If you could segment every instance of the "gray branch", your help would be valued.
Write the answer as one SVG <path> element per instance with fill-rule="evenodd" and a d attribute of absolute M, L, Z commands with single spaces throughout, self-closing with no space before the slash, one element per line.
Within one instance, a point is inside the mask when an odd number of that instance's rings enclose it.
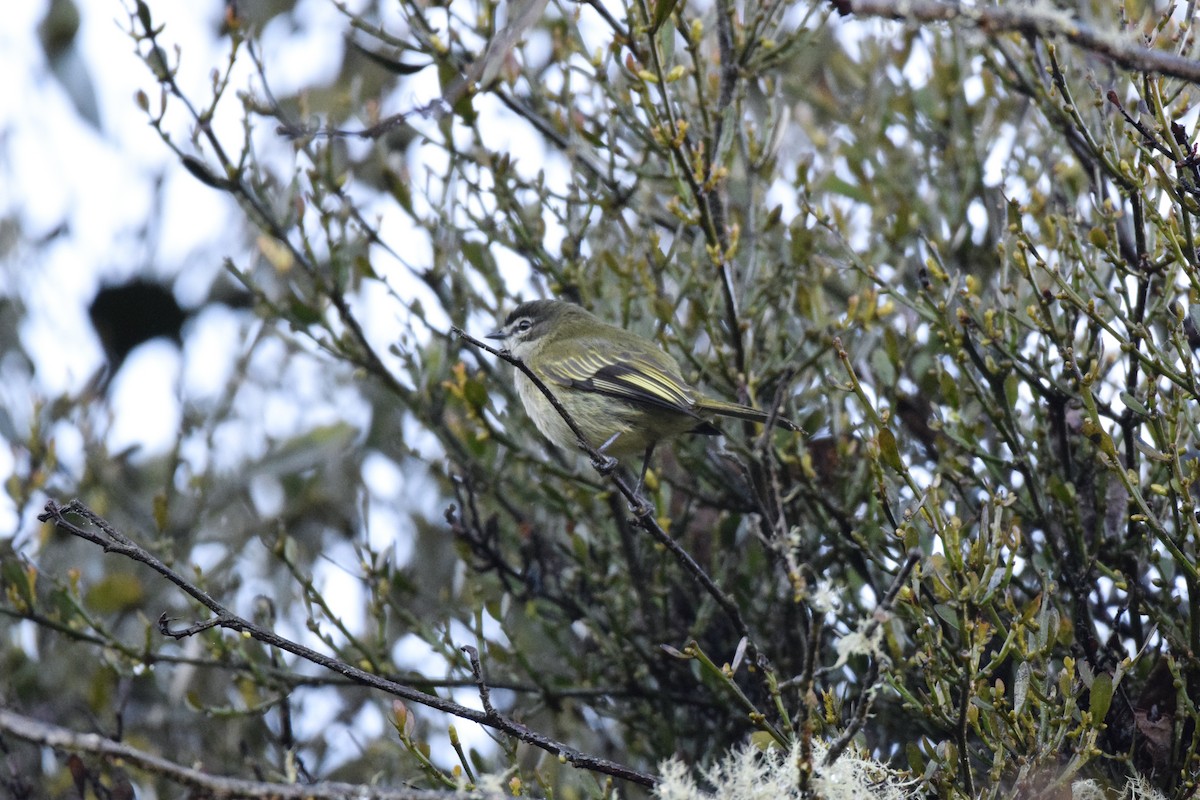
<path fill-rule="evenodd" d="M 0 707 L 0 730 L 24 741 L 72 753 L 83 753 L 121 761 L 130 766 L 200 791 L 207 796 L 222 798 L 263 798 L 333 800 L 352 798 L 356 800 L 500 800 L 506 796 L 499 792 L 464 792 L 384 787 L 336 782 L 292 784 L 241 779 L 215 775 L 182 765 L 128 745 L 94 733 L 82 733 L 29 718 Z"/>
<path fill-rule="evenodd" d="M 961 3 L 936 0 L 830 0 L 840 14 L 862 17 L 876 17 L 919 23 L 938 22 L 963 23 L 973 26 L 985 34 L 1018 33 L 1045 39 L 1062 39 L 1104 57 L 1125 68 L 1170 76 L 1200 84 L 1200 61 L 1165 50 L 1152 49 L 1135 43 L 1134 38 L 1116 31 L 1098 29 L 1071 17 L 1068 13 L 1044 4 L 1025 6 L 969 6 Z"/>

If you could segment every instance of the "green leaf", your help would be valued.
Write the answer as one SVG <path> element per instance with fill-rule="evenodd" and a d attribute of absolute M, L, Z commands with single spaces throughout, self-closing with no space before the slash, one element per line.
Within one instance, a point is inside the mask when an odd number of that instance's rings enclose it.
<path fill-rule="evenodd" d="M 189 173 L 198 180 L 211 188 L 222 190 L 229 189 L 232 185 L 230 181 L 221 179 L 214 175 L 205 163 L 193 156 L 185 154 L 180 161 Z"/>
<path fill-rule="evenodd" d="M 1093 719 L 1093 723 L 1098 724 L 1104 720 L 1110 707 L 1114 691 L 1112 676 L 1108 673 L 1102 672 L 1096 675 L 1092 681 L 1090 699 L 1090 710 Z"/>
<path fill-rule="evenodd" d="M 1014 705 L 1014 711 L 1020 713 L 1024 708 L 1027 702 L 1029 685 L 1031 676 L 1031 669 L 1028 663 L 1023 661 L 1018 666 L 1015 678 L 1013 691 Z"/>
<path fill-rule="evenodd" d="M 899 453 L 894 434 L 888 428 L 883 428 L 878 433 L 877 438 L 879 445 L 882 459 L 885 464 L 897 472 L 904 472 L 904 466 Z"/>
<path fill-rule="evenodd" d="M 461 252 L 466 261 L 484 276 L 495 274 L 497 270 L 495 260 L 487 244 L 475 241 L 466 241 L 461 244 Z"/>
<path fill-rule="evenodd" d="M 1021 214 L 1019 202 L 1015 200 L 1009 200 L 1006 210 L 1007 224 L 1015 230 L 1020 230 L 1021 224 Z"/>
<path fill-rule="evenodd" d="M 871 366 L 879 386 L 894 386 L 897 382 L 898 378 L 894 363 L 885 348 L 875 348 L 870 355 Z"/>
<path fill-rule="evenodd" d="M 658 0 L 655 5 L 654 12 L 654 17 L 651 24 L 650 33 L 655 35 L 663 25 L 670 17 L 678 4 L 680 0 Z"/>
<path fill-rule="evenodd" d="M 946 623 L 956 630 L 960 629 L 960 624 L 958 614 L 954 608 L 944 603 L 939 603 L 934 606 L 935 613 Z"/>
<path fill-rule="evenodd" d="M 948 406 L 956 410 L 960 407 L 959 386 L 954 377 L 948 371 L 941 371 L 939 374 L 939 387 L 943 401 Z"/>
<path fill-rule="evenodd" d="M 913 774 L 918 775 L 922 773 L 926 766 L 926 761 L 918 745 L 914 742 L 908 742 L 905 746 L 905 753 L 909 768 Z"/>
<path fill-rule="evenodd" d="M 468 379 L 464 384 L 464 397 L 469 404 L 477 411 L 482 409 L 486 406 L 488 399 L 487 387 L 484 382 L 473 379 Z"/>
<path fill-rule="evenodd" d="M 150 32 L 152 29 L 152 21 L 149 8 L 143 0 L 137 0 L 136 7 L 137 16 L 145 32 Z"/>
<path fill-rule="evenodd" d="M 322 317 L 320 312 L 317 308 L 297 300 L 289 304 L 289 310 L 291 314 L 293 322 L 302 327 L 319 323 Z"/>
<path fill-rule="evenodd" d="M 806 227 L 800 219 L 791 225 L 789 231 L 791 264 L 796 265 L 802 265 L 808 263 L 814 250 L 815 244 L 813 232 Z"/>
<path fill-rule="evenodd" d="M 18 598 L 24 603 L 26 609 L 21 609 L 18 604 L 18 610 L 33 609 L 36 605 L 35 585 L 37 573 L 36 568 L 23 566 L 16 558 L 7 557 L 0 560 L 0 586 L 8 591 L 15 592 L 15 596 L 10 596 L 10 602 Z"/>
<path fill-rule="evenodd" d="M 125 574 L 114 574 L 103 578 L 88 590 L 84 599 L 86 605 L 91 609 L 103 614 L 115 613 L 136 608 L 144 601 L 145 593 L 142 582 L 136 576 Z"/>
<path fill-rule="evenodd" d="M 1141 402 L 1140 402 L 1127 391 L 1121 391 L 1120 397 L 1125 406 L 1134 412 L 1144 417 L 1149 417 L 1150 413 Z"/>
<path fill-rule="evenodd" d="M 408 180 L 389 168 L 385 168 L 382 172 L 382 179 L 385 186 L 395 200 L 410 216 L 414 215 L 411 189 Z"/>
<path fill-rule="evenodd" d="M 468 87 L 464 89 L 462 82 L 466 79 L 462 72 L 449 63 L 443 63 L 438 66 L 439 83 L 442 90 L 443 98 L 448 98 L 457 93 L 452 109 L 453 115 L 459 117 L 463 123 L 469 126 L 474 124 L 476 117 L 472 102 L 474 92 Z"/>
<path fill-rule="evenodd" d="M 825 181 L 824 189 L 830 193 L 840 195 L 860 203 L 869 203 L 871 199 L 868 192 L 864 191 L 861 186 L 847 182 L 846 180 L 836 177 L 831 177 Z"/>
<path fill-rule="evenodd" d="M 160 533 L 166 530 L 169 520 L 168 496 L 163 492 L 158 492 L 153 499 L 153 515 L 155 522 L 156 528 Z"/>
<path fill-rule="evenodd" d="M 1015 372 L 1011 372 L 1004 378 L 1004 388 L 1006 400 L 1010 408 L 1014 408 L 1018 406 L 1020 388 L 1022 384 L 1018 376 Z"/>

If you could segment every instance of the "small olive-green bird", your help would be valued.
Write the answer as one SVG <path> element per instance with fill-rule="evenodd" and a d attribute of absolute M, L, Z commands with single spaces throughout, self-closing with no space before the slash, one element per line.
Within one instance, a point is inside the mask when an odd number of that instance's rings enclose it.
<path fill-rule="evenodd" d="M 721 433 L 709 420 L 718 415 L 765 423 L 770 415 L 756 408 L 706 397 L 685 382 L 676 360 L 653 343 L 633 333 L 607 323 L 577 305 L 555 299 L 525 302 L 512 311 L 500 328 L 486 336 L 499 341 L 547 385 L 594 448 L 606 455 L 620 457 L 643 453 L 642 477 L 657 442 L 690 432 L 711 435 Z M 556 445 L 569 449 L 578 446 L 577 438 L 563 418 L 537 386 L 519 369 L 516 374 L 516 388 L 526 411 L 540 431 Z M 800 429 L 788 420 L 774 416 L 773 422 L 794 431 Z"/>

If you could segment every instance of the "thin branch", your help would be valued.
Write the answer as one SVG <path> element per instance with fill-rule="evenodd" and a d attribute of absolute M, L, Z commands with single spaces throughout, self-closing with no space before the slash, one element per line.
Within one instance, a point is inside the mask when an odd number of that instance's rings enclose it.
<path fill-rule="evenodd" d="M 472 672 L 476 682 L 484 712 L 489 715 L 498 715 L 490 700 L 490 690 L 485 680 L 479 655 L 477 648 L 468 645 L 460 648 L 469 658 Z"/>
<path fill-rule="evenodd" d="M 838 739 L 830 745 L 823 762 L 824 766 L 830 766 L 840 757 L 860 730 L 865 726 L 875 695 L 876 685 L 880 675 L 880 659 L 877 655 L 871 660 L 855 714 Z M 920 560 L 921 553 L 914 549 L 908 555 L 868 625 L 862 631 L 863 638 L 870 641 L 879 625 L 889 618 L 896 599 L 902 589 L 907 583 L 912 570 Z"/>
<path fill-rule="evenodd" d="M 348 798 L 367 800 L 499 800 L 507 795 L 500 792 L 468 791 L 443 791 L 408 788 L 388 788 L 366 784 L 331 782 L 294 784 L 249 780 L 215 775 L 182 765 L 115 740 L 94 733 L 83 733 L 41 722 L 0 707 L 0 730 L 27 742 L 73 753 L 87 753 L 114 760 L 196 790 L 204 796 L 226 798 L 249 798 L 337 800 Z"/>
<path fill-rule="evenodd" d="M 237 671 L 253 668 L 271 680 L 290 688 L 341 686 L 357 685 L 355 681 L 341 676 L 322 676 L 301 674 L 276 664 L 268 666 L 230 657 L 214 659 L 175 655 L 151 650 L 134 648 L 108 635 L 99 635 L 75 629 L 56 619 L 29 611 L 20 611 L 0 606 L 0 616 L 16 620 L 25 620 L 64 636 L 71 640 L 105 648 L 119 654 L 130 663 L 149 667 L 159 664 L 177 665 L 216 670 Z M 630 695 L 627 688 L 616 686 L 594 686 L 585 688 L 558 688 L 553 693 L 554 698 L 608 698 Z M 431 679 L 415 676 L 404 676 L 408 684 L 432 690 L 478 687 L 476 679 Z M 523 694 L 545 693 L 544 687 L 513 681 L 493 681 L 489 684 L 493 688 Z M 684 702 L 687 698 L 679 693 L 678 702 Z"/>
<path fill-rule="evenodd" d="M 38 520 L 52 521 L 58 529 L 102 547 L 106 552 L 113 552 L 149 566 L 213 613 L 217 619 L 181 629 L 171 629 L 166 613 L 159 618 L 158 626 L 161 633 L 178 639 L 214 625 L 247 634 L 260 642 L 294 654 L 308 661 L 338 673 L 361 685 L 468 720 L 493 728 L 553 754 L 577 767 L 610 775 L 645 786 L 655 786 L 659 780 L 654 776 L 614 762 L 585 754 L 563 743 L 538 733 L 516 721 L 498 714 L 490 715 L 376 675 L 287 639 L 234 614 L 205 592 L 185 579 L 153 555 L 122 534 L 81 503 L 73 501 L 62 508 L 50 500 Z M 81 516 L 101 533 L 79 527 L 65 518 L 69 513 Z"/>
<path fill-rule="evenodd" d="M 879 17 L 908 22 L 961 22 L 975 27 L 985 34 L 1018 33 L 1045 39 L 1062 39 L 1112 61 L 1122 67 L 1132 70 L 1157 73 L 1200 84 L 1200 61 L 1167 51 L 1150 49 L 1123 37 L 1117 32 L 1097 29 L 1048 4 L 1020 5 L 975 5 L 937 0 L 831 0 L 832 5 L 842 16 Z"/>

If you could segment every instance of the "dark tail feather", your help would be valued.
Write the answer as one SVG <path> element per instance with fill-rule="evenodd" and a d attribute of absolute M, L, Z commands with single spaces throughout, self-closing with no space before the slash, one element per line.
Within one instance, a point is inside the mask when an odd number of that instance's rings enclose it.
<path fill-rule="evenodd" d="M 762 423 L 766 423 L 771 415 L 761 410 L 747 406 L 708 398 L 704 398 L 700 405 L 700 411 Z M 773 419 L 774 424 L 792 431 L 801 431 L 799 427 L 789 420 L 776 414 Z"/>

